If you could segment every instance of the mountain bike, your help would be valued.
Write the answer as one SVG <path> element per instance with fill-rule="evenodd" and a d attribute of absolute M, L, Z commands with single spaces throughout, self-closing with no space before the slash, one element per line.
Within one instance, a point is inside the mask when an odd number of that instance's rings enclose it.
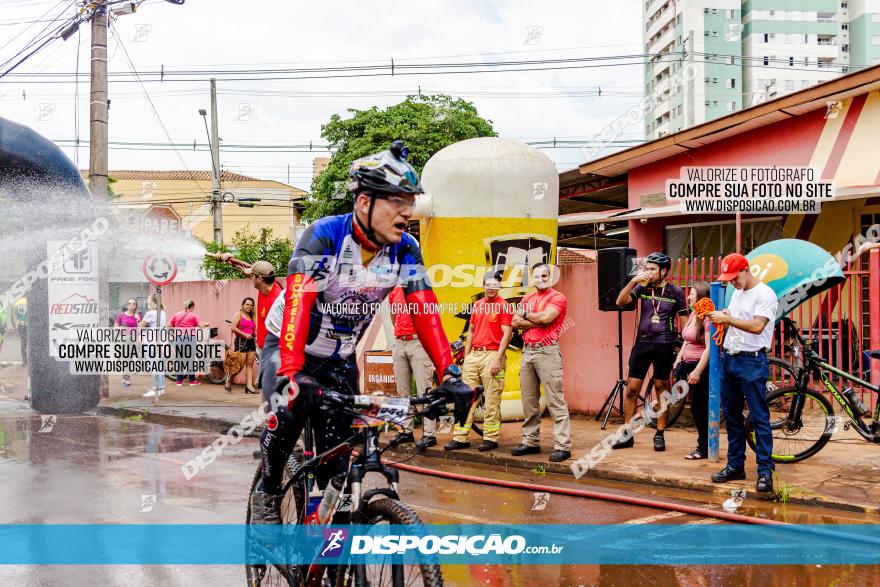
<path fill-rule="evenodd" d="M 379 448 L 380 423 L 388 422 L 400 424 L 409 418 L 410 406 L 425 405 L 418 413 L 426 417 L 435 418 L 448 413 L 447 398 L 439 397 L 434 390 L 424 397 L 408 398 L 377 396 L 347 395 L 325 389 L 323 408 L 365 423 L 348 439 L 320 454 L 312 456 L 313 434 L 310 423 L 306 422 L 304 433 L 304 452 L 302 456 L 293 454 L 286 464 L 282 482 L 281 515 L 283 524 L 303 524 L 306 520 L 310 492 L 315 484 L 315 473 L 324 462 L 359 446 L 344 477 L 342 501 L 349 501 L 351 524 L 373 525 L 382 524 L 418 526 L 422 523 L 417 513 L 400 499 L 398 492 L 399 471 L 381 461 L 381 454 L 390 447 Z M 302 585 L 371 586 L 389 585 L 395 587 L 407 585 L 441 586 L 443 582 L 439 566 L 428 558 L 420 558 L 417 565 L 392 564 L 390 555 L 382 564 L 368 565 L 350 563 L 325 567 L 315 562 L 304 565 L 246 565 L 246 574 L 249 587 L 268 585 L 286 585 L 298 587 Z M 362 484 L 367 473 L 378 473 L 384 476 L 387 486 L 364 490 Z M 249 497 L 262 475 L 262 460 L 255 474 Z M 245 524 L 251 524 L 250 499 Z"/>
<path fill-rule="evenodd" d="M 802 461 L 816 454 L 828 443 L 838 424 L 832 402 L 820 392 L 808 387 L 811 375 L 821 383 L 842 409 L 848 420 L 844 420 L 844 430 L 852 428 L 868 442 L 880 444 L 880 400 L 876 404 L 871 421 L 864 421 L 870 410 L 864 405 L 856 392 L 850 387 L 840 390 L 832 381 L 832 375 L 839 381 L 848 381 L 880 395 L 880 388 L 833 366 L 819 355 L 817 342 L 803 339 L 794 321 L 784 317 L 787 328 L 795 340 L 787 347 L 793 356 L 796 374 L 795 385 L 777 389 L 767 396 L 773 440 L 772 460 L 778 463 L 793 463 Z M 747 418 L 747 442 L 755 450 L 755 434 Z M 870 351 L 871 358 L 880 360 L 880 350 Z"/>

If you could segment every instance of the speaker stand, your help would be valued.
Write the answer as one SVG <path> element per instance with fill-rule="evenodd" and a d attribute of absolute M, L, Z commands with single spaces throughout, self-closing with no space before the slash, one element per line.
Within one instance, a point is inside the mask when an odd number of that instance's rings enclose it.
<path fill-rule="evenodd" d="M 618 379 L 612 389 L 595 418 L 597 421 L 604 417 L 602 422 L 601 429 L 605 429 L 612 412 L 616 411 L 623 419 L 624 415 L 624 398 L 627 388 L 627 382 L 623 376 L 622 328 L 622 310 L 617 311 L 618 321 L 618 343 L 615 345 L 618 352 Z M 619 405 L 615 404 L 619 401 Z"/>

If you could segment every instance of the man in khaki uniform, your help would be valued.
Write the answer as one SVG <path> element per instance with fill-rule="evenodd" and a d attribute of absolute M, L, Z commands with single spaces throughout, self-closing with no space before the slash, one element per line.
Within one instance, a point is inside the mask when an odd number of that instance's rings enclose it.
<path fill-rule="evenodd" d="M 522 427 L 522 444 L 511 451 L 514 456 L 540 453 L 540 429 L 541 417 L 539 405 L 540 385 L 543 385 L 548 409 L 553 420 L 554 451 L 548 459 L 552 462 L 560 462 L 571 458 L 570 417 L 563 393 L 562 359 L 557 340 L 562 331 L 567 307 L 567 300 L 563 294 L 551 287 L 551 269 L 546 263 L 534 266 L 532 277 L 536 291 L 525 296 L 520 303 L 520 307 L 512 322 L 514 328 L 522 329 L 524 345 L 520 370 L 521 396 L 525 420 Z"/>
<path fill-rule="evenodd" d="M 484 297 L 473 304 L 469 328 L 465 344 L 465 357 L 462 369 L 462 381 L 473 388 L 481 384 L 484 388 L 485 405 L 483 417 L 483 442 L 477 449 L 484 452 L 497 449 L 500 432 L 500 405 L 504 384 L 504 373 L 506 365 L 506 351 L 512 335 L 512 309 L 508 307 L 506 300 L 499 295 L 500 281 L 496 275 L 487 273 L 484 279 Z M 469 434 L 474 415 L 476 402 L 471 408 L 464 426 L 455 425 L 453 440 L 444 446 L 445 450 L 456 450 L 470 447 Z"/>
<path fill-rule="evenodd" d="M 434 388 L 434 366 L 418 339 L 412 320 L 406 309 L 406 304 L 402 288 L 397 286 L 388 298 L 393 319 L 395 340 L 392 349 L 393 370 L 399 397 L 410 397 L 413 377 L 415 378 L 417 394 L 422 397 L 426 391 Z M 437 445 L 434 420 L 423 418 L 423 438 L 416 444 L 420 449 Z M 394 445 L 415 442 L 411 418 L 405 430 L 390 441 Z"/>

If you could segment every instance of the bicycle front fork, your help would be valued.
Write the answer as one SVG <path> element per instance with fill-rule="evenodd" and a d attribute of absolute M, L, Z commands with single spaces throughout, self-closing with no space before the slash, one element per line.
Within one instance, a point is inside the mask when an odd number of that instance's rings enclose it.
<path fill-rule="evenodd" d="M 383 495 L 391 499 L 399 499 L 398 489 L 399 483 L 399 474 L 398 470 L 387 466 L 379 462 L 370 462 L 363 464 L 356 464 L 351 466 L 349 477 L 352 500 L 352 523 L 358 523 L 366 505 L 375 495 Z M 381 473 L 386 479 L 388 487 L 371 489 L 362 493 L 362 482 L 367 473 Z"/>

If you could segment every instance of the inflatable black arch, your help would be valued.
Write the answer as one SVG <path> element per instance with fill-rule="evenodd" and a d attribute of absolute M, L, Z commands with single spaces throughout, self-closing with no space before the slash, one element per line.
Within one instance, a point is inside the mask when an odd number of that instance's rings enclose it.
<path fill-rule="evenodd" d="M 57 240 L 71 237 L 90 227 L 96 219 L 94 203 L 77 167 L 54 143 L 27 127 L 0 117 L 0 197 L 24 202 L 31 201 L 52 212 L 31 219 L 33 230 L 31 234 L 23 234 L 21 238 L 32 238 L 25 261 L 26 271 L 33 271 L 47 259 L 46 237 Z M 31 407 L 38 412 L 48 414 L 78 413 L 94 409 L 100 401 L 100 377 L 95 375 L 71 375 L 68 363 L 56 360 L 49 355 L 48 282 L 44 279 L 35 279 L 27 290 L 30 394 Z M 34 190 L 33 186 L 43 183 L 48 187 L 44 190 Z"/>

